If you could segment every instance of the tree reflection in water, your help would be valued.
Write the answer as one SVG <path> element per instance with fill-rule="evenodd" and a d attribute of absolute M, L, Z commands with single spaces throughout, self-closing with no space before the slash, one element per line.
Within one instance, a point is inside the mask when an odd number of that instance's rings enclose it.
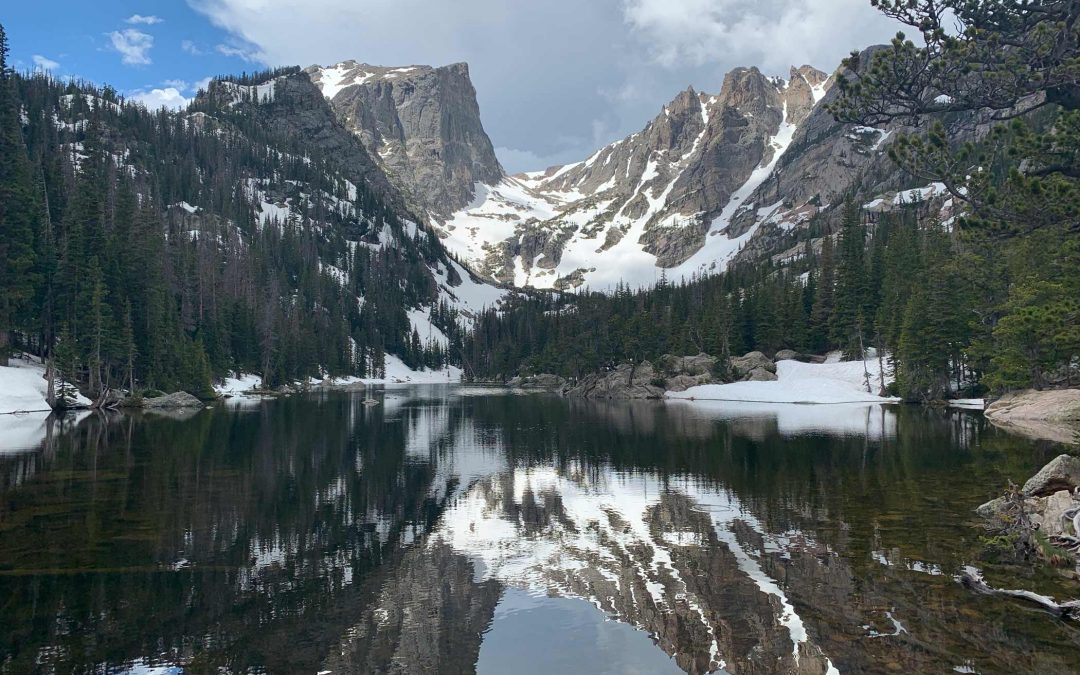
<path fill-rule="evenodd" d="M 1058 449 L 1003 435 L 974 414 L 947 410 L 626 402 L 586 402 L 485 390 L 415 387 L 386 390 L 381 407 L 361 406 L 363 396 L 331 393 L 208 410 L 183 420 L 147 415 L 97 415 L 46 423 L 36 449 L 0 456 L 0 618 L 0 663 L 4 672 L 68 672 L 172 664 L 194 671 L 470 672 L 514 653 L 500 635 L 534 633 L 539 644 L 563 637 L 559 663 L 621 663 L 642 648 L 681 671 L 746 673 L 910 670 L 941 672 L 967 664 L 982 672 L 1068 669 L 1076 637 L 1069 627 L 1019 612 L 1005 601 L 971 596 L 950 578 L 959 565 L 977 561 L 981 545 L 968 513 L 1008 479 L 1019 480 Z M 635 637 L 588 626 L 571 599 L 640 632 Z M 1064 582 L 1038 575 L 1013 581 L 1059 595 L 1069 594 Z M 553 664 L 523 645 L 519 672 L 543 672 Z M 596 638 L 571 640 L 579 629 Z"/>

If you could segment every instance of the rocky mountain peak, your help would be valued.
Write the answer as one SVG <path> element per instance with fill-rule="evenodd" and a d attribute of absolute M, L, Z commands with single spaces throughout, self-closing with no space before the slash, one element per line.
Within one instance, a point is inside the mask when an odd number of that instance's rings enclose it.
<path fill-rule="evenodd" d="M 386 67 L 349 60 L 328 67 L 312 66 L 303 71 L 322 92 L 343 124 L 358 137 L 415 206 L 440 218 L 471 203 L 477 184 L 496 184 L 504 174 L 480 119 L 479 107 L 467 64 L 459 63 L 439 67 L 421 66 Z"/>

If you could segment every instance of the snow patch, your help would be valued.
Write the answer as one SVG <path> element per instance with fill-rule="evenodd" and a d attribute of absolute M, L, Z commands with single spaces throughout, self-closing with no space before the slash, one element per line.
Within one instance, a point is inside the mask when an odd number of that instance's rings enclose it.
<path fill-rule="evenodd" d="M 812 364 L 789 360 L 776 362 L 778 380 L 765 382 L 739 382 L 728 384 L 694 386 L 682 392 L 667 392 L 666 397 L 671 399 L 736 401 L 778 403 L 825 404 L 880 402 L 892 402 L 898 399 L 880 397 L 870 392 L 880 389 L 880 368 L 877 358 L 869 358 L 865 361 L 854 361 L 818 364 Z M 893 379 L 887 371 L 884 382 L 888 383 Z M 868 378 L 870 391 L 866 390 Z"/>

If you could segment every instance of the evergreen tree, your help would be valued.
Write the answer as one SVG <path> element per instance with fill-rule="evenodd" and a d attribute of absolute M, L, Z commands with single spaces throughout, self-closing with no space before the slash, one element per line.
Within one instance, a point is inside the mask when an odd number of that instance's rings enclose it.
<path fill-rule="evenodd" d="M 0 366 L 7 365 L 11 346 L 12 331 L 31 326 L 30 317 L 25 313 L 34 294 L 36 278 L 33 272 L 35 264 L 34 237 L 37 214 L 34 186 L 21 128 L 21 107 L 15 89 L 14 76 L 7 64 L 8 46 L 4 29 L 0 25 Z"/>

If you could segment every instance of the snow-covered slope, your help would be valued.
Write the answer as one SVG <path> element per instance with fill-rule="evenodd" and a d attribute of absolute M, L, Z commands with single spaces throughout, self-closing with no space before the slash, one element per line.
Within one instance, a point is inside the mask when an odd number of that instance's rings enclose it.
<path fill-rule="evenodd" d="M 821 404 L 883 402 L 897 400 L 879 397 L 872 392 L 880 391 L 882 378 L 887 385 L 893 378 L 888 372 L 881 378 L 881 362 L 872 356 L 866 360 L 841 362 L 835 355 L 828 363 L 816 364 L 787 360 L 776 362 L 778 380 L 695 386 L 680 392 L 667 392 L 667 398 L 689 400 L 712 400 L 754 402 Z"/>
<path fill-rule="evenodd" d="M 36 359 L 20 358 L 10 359 L 8 367 L 0 367 L 0 414 L 52 411 L 46 400 L 47 396 L 48 382 L 45 376 L 45 367 Z M 74 392 L 71 407 L 89 406 L 92 402 L 83 396 Z M 60 383 L 58 379 L 56 389 L 58 394 L 60 390 Z"/>
<path fill-rule="evenodd" d="M 830 81 L 826 74 L 806 66 L 791 70 L 790 80 L 764 77 L 757 69 L 737 69 L 728 74 L 717 96 L 688 89 L 671 101 L 642 131 L 599 150 L 583 162 L 505 178 L 494 184 L 477 183 L 473 202 L 445 219 L 436 219 L 436 228 L 447 248 L 483 274 L 514 285 L 542 288 L 610 288 L 623 281 L 634 287 L 653 283 L 664 269 L 670 278 L 722 269 L 761 223 L 776 217 L 780 204 L 746 204 L 747 198 L 765 183 L 792 142 L 798 127 L 823 97 Z M 732 228 L 733 217 L 753 208 L 757 222 Z"/>

